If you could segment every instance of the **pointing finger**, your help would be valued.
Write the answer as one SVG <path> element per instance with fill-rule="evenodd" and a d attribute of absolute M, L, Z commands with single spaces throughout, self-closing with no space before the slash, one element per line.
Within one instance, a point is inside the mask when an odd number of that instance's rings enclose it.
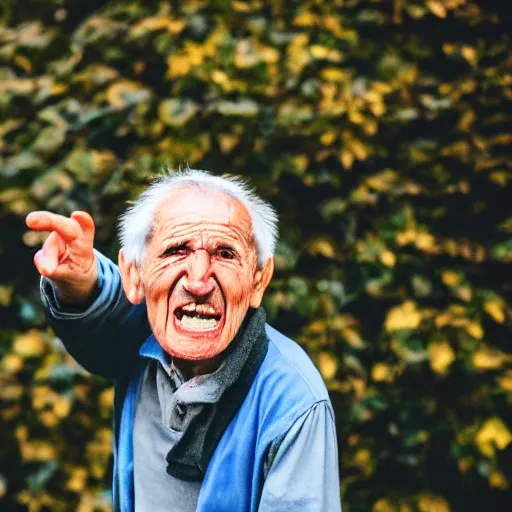
<path fill-rule="evenodd" d="M 29 214 L 26 219 L 26 223 L 29 228 L 38 231 L 56 231 L 66 243 L 72 242 L 81 235 L 81 231 L 80 226 L 77 221 L 54 213 L 42 211 L 36 211 Z"/>

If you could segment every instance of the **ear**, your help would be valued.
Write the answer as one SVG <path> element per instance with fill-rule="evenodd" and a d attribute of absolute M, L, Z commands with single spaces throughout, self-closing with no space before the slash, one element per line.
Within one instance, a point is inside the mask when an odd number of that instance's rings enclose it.
<path fill-rule="evenodd" d="M 249 305 L 253 308 L 256 308 L 260 306 L 265 291 L 272 277 L 274 269 L 274 258 L 272 257 L 267 260 L 267 261 L 263 267 L 255 273 L 253 285 L 253 290 L 251 294 Z"/>
<path fill-rule="evenodd" d="M 134 261 L 126 261 L 126 259 L 122 248 L 119 252 L 119 256 L 118 260 L 123 288 L 127 298 L 134 305 L 141 303 L 145 296 L 143 283 L 142 281 L 139 267 Z"/>

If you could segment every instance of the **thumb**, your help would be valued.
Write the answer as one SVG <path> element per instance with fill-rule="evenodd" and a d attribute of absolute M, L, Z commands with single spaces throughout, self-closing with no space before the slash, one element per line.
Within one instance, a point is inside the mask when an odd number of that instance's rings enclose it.
<path fill-rule="evenodd" d="M 42 248 L 34 255 L 34 263 L 40 274 L 48 278 L 52 278 L 57 268 L 65 250 L 65 245 L 62 240 L 56 232 L 52 232 L 45 242 Z"/>

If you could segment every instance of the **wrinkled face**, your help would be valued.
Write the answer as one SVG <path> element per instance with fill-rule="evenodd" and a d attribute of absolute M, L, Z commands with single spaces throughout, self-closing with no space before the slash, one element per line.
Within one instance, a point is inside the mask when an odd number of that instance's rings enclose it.
<path fill-rule="evenodd" d="M 204 190 L 192 187 L 182 187 L 173 191 L 158 208 L 155 215 L 153 234 L 147 245 L 145 257 L 139 271 L 147 307 L 149 320 L 155 336 L 166 352 L 177 358 L 189 360 L 199 360 L 210 359 L 224 350 L 234 338 L 250 306 L 257 307 L 261 301 L 261 273 L 257 267 L 257 252 L 253 236 L 251 219 L 245 207 L 232 197 L 214 189 Z"/>

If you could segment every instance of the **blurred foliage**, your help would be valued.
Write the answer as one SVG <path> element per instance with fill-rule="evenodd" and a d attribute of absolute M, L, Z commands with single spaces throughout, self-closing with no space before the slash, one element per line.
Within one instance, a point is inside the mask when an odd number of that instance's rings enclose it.
<path fill-rule="evenodd" d="M 337 416 L 344 512 L 428 512 L 504 510 L 512 504 L 512 357 L 510 343 L 512 288 L 509 269 L 512 258 L 512 115 L 511 7 L 497 0 L 219 0 L 155 1 L 3 0 L 0 5 L 0 268 L 1 405 L 0 492 L 3 510 L 108 510 L 112 391 L 106 382 L 89 376 L 67 356 L 43 319 L 32 257 L 42 238 L 25 230 L 24 215 L 34 209 L 49 209 L 65 214 L 79 208 L 91 211 L 98 225 L 97 246 L 116 259 L 115 219 L 160 168 L 185 166 L 244 175 L 279 209 L 282 236 L 276 259 L 276 274 L 265 301 L 271 323 L 304 345 L 328 382 Z"/>

